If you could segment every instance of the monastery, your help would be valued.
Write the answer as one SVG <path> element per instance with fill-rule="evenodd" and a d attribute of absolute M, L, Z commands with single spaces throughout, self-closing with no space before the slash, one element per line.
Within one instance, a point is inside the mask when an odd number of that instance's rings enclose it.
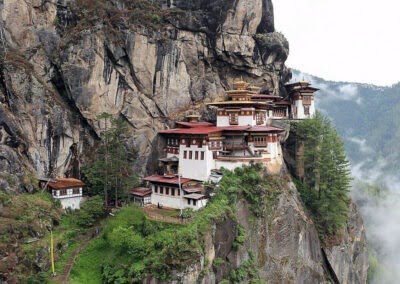
<path fill-rule="evenodd" d="M 55 199 L 59 200 L 63 209 L 69 208 L 74 210 L 76 209 L 80 209 L 80 204 L 86 199 L 83 195 L 83 189 L 86 185 L 81 181 L 77 179 L 71 178 L 58 178 L 54 180 L 46 178 L 39 178 L 39 185 L 41 189 L 49 191 L 53 197 Z"/>
<path fill-rule="evenodd" d="M 216 109 L 216 125 L 208 122 L 199 121 L 200 115 L 187 115 L 187 121 L 176 122 L 177 128 L 158 132 L 164 145 L 164 156 L 159 161 L 164 173 L 163 175 L 153 175 L 142 179 L 149 184 L 148 189 L 133 189 L 132 193 L 135 199 L 140 197 L 139 191 L 147 191 L 147 200 L 141 199 L 141 205 L 150 204 L 178 209 L 190 208 L 196 210 L 206 205 L 207 200 L 202 183 L 212 181 L 216 171 L 222 168 L 231 170 L 252 163 L 261 163 L 267 168 L 276 165 L 280 168 L 283 162 L 281 144 L 284 139 L 285 130 L 271 125 L 274 120 L 298 120 L 310 118 L 315 114 L 314 94 L 318 89 L 311 87 L 308 82 L 299 82 L 286 85 L 287 97 L 283 97 L 260 93 L 260 88 L 252 86 L 242 80 L 234 81 L 234 89 L 226 92 L 227 100 L 208 103 L 208 107 Z"/>

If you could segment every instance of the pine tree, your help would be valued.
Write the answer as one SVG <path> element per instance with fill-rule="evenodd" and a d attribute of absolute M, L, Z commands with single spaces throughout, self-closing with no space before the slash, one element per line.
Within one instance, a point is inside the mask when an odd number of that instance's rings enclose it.
<path fill-rule="evenodd" d="M 102 124 L 101 143 L 96 152 L 96 158 L 94 162 L 84 167 L 83 171 L 90 184 L 90 190 L 92 194 L 104 194 L 105 202 L 107 205 L 109 202 L 109 196 L 113 194 L 113 198 L 116 205 L 121 198 L 127 197 L 127 190 L 137 184 L 138 180 L 136 175 L 134 174 L 132 165 L 136 157 L 135 151 L 129 147 L 127 142 L 128 138 L 126 134 L 128 131 L 126 122 L 120 118 L 114 119 L 108 114 L 104 113 L 98 117 Z"/>
<path fill-rule="evenodd" d="M 346 156 L 343 142 L 338 134 L 331 124 L 328 118 L 319 113 L 312 119 L 298 123 L 295 127 L 296 134 L 302 143 L 304 143 L 304 154 L 303 159 L 305 171 L 300 190 L 304 202 L 309 209 L 322 236 L 337 234 L 345 225 L 348 215 L 348 205 L 349 199 L 347 195 L 351 179 L 350 175 L 349 166 Z"/>

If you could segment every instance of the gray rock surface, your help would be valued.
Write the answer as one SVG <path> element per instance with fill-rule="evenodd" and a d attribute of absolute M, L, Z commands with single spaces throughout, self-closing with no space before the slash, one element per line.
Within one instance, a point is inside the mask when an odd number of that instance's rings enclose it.
<path fill-rule="evenodd" d="M 234 79 L 241 76 L 278 94 L 281 86 L 290 73 L 284 64 L 288 54 L 288 43 L 284 37 L 274 31 L 272 4 L 270 0 L 234 0 L 158 1 L 164 8 L 163 12 L 178 11 L 180 16 L 170 17 L 156 30 L 134 24 L 119 26 L 117 31 L 98 19 L 92 20 L 89 25 L 73 13 L 73 6 L 86 1 L 5 0 L 0 14 L 2 53 L 6 56 L 2 63 L 0 86 L 0 120 L 9 138 L 2 152 L 3 158 L 11 164 L 19 165 L 22 174 L 26 168 L 39 175 L 70 175 L 79 176 L 79 166 L 90 158 L 91 148 L 95 146 L 101 129 L 96 117 L 104 111 L 124 118 L 130 123 L 131 141 L 141 154 L 136 167 L 143 173 L 151 168 L 152 147 L 157 131 L 168 126 L 171 120 L 182 116 L 189 108 L 198 106 L 223 94 L 225 89 L 230 88 Z M 115 0 L 111 6 L 121 12 L 129 4 Z M 9 169 L 3 162 L 2 169 L 14 174 L 17 169 Z"/>

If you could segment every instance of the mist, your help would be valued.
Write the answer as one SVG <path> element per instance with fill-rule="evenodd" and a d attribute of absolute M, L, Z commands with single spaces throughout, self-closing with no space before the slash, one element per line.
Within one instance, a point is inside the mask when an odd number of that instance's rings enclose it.
<path fill-rule="evenodd" d="M 370 137 L 362 132 L 356 131 L 346 124 L 349 120 L 345 117 L 352 111 L 364 112 L 364 104 L 368 102 L 363 93 L 366 89 L 374 92 L 375 98 L 383 97 L 383 88 L 371 85 L 343 82 L 331 82 L 294 70 L 293 75 L 293 80 L 307 80 L 320 90 L 316 100 L 317 107 L 323 114 L 334 116 L 337 120 L 332 119 L 334 123 L 341 123 L 341 134 L 346 146 L 351 164 L 351 170 L 354 180 L 349 194 L 358 206 L 363 217 L 369 246 L 370 261 L 369 282 L 375 284 L 398 283 L 400 278 L 400 178 L 393 170 L 391 175 L 388 170 L 393 167 L 393 158 L 389 162 L 390 156 L 377 155 L 380 145 L 369 142 Z M 356 127 L 364 121 L 353 120 L 351 126 Z M 339 105 L 351 106 L 345 110 L 337 107 Z M 376 127 L 376 125 L 367 125 L 367 127 Z M 362 119 L 362 115 L 357 118 Z M 355 131 L 359 135 L 354 135 Z M 373 98 L 370 94 L 369 99 Z M 374 102 L 379 103 L 378 99 Z"/>

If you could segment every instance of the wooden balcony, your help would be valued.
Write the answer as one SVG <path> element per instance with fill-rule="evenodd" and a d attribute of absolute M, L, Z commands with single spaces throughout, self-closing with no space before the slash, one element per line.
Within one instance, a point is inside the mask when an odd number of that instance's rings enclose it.
<path fill-rule="evenodd" d="M 228 150 L 240 150 L 247 149 L 248 147 L 247 143 L 243 142 L 242 143 L 240 142 L 227 142 L 229 143 L 224 143 L 224 148 Z"/>

